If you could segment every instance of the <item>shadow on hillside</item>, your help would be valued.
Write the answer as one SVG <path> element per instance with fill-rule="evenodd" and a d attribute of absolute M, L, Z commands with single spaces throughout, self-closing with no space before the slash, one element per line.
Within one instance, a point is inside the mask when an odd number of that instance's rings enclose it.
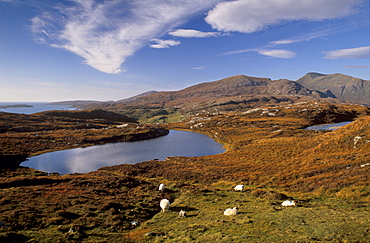
<path fill-rule="evenodd" d="M 44 178 L 30 178 L 32 179 L 25 178 L 27 179 L 21 178 L 23 179 L 16 179 L 12 181 L 4 183 L 0 183 L 0 187 L 1 189 L 14 187 L 29 186 L 43 185 L 50 184 L 60 183 L 67 180 L 63 179 L 63 180 Z"/>
<path fill-rule="evenodd" d="M 175 206 L 170 208 L 172 212 L 173 211 L 180 212 L 182 210 L 187 211 L 185 212 L 194 211 L 198 210 L 198 209 L 191 207 L 186 206 L 180 207 Z"/>
<path fill-rule="evenodd" d="M 17 167 L 23 162 L 27 159 L 28 155 L 24 154 L 19 154 L 21 155 L 0 155 L 0 167 L 3 168 L 15 168 Z"/>

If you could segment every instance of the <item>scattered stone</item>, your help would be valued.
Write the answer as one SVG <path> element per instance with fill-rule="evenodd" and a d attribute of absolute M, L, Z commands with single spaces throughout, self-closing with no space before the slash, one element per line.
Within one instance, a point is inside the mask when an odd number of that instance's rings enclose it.
<path fill-rule="evenodd" d="M 129 223 L 133 226 L 138 226 L 139 224 L 140 223 L 136 221 L 132 221 Z"/>
<path fill-rule="evenodd" d="M 356 148 L 356 146 L 362 138 L 362 136 L 356 136 L 354 139 L 354 148 Z"/>

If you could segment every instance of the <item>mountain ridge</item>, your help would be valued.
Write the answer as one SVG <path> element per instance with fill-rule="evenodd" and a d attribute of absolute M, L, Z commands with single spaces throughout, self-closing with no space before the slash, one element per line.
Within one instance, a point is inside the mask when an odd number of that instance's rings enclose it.
<path fill-rule="evenodd" d="M 194 85 L 178 91 L 157 92 L 157 93 L 137 98 L 137 99 L 124 103 L 128 106 L 139 105 L 148 105 L 162 107 L 166 107 L 187 108 L 204 103 L 204 104 L 219 103 L 220 99 L 234 101 L 241 98 L 248 99 L 250 104 L 250 98 L 266 97 L 283 98 L 280 96 L 288 97 L 293 100 L 307 99 L 311 100 L 319 98 L 328 98 L 327 94 L 323 92 L 309 90 L 305 87 L 297 82 L 285 79 L 273 80 L 266 78 L 252 77 L 244 75 L 237 75 L 211 82 L 206 82 Z"/>

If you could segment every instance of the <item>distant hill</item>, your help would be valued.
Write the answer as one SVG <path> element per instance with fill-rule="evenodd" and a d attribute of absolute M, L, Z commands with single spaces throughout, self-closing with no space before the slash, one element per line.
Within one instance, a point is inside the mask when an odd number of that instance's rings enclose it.
<path fill-rule="evenodd" d="M 16 104 L 14 105 L 0 105 L 1 110 L 2 109 L 13 108 L 24 108 L 33 107 L 32 105 L 22 104 Z"/>
<path fill-rule="evenodd" d="M 157 93 L 159 91 L 150 91 L 142 93 L 141 94 L 130 97 L 125 99 L 117 100 L 116 103 L 123 103 L 133 101 L 137 99 L 138 98 L 143 97 Z"/>
<path fill-rule="evenodd" d="M 332 94 L 332 96 L 342 101 L 357 103 L 362 104 L 370 105 L 370 81 L 365 80 L 356 78 L 341 74 L 333 74 L 327 75 L 316 73 L 307 73 L 306 75 L 295 81 L 298 83 L 311 90 L 315 90 L 329 94 Z"/>

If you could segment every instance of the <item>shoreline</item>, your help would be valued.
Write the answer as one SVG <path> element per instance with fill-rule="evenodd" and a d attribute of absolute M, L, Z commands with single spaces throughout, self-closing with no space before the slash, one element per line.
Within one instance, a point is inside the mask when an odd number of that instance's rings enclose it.
<path fill-rule="evenodd" d="M 129 122 L 115 122 L 98 119 L 80 119 L 60 117 L 51 117 L 32 115 L 9 113 L 1 113 L 0 128 L 0 159 L 2 168 L 14 168 L 20 165 L 26 158 L 49 152 L 62 150 L 116 142 L 128 142 L 149 139 L 167 135 L 170 130 L 149 125 Z"/>

